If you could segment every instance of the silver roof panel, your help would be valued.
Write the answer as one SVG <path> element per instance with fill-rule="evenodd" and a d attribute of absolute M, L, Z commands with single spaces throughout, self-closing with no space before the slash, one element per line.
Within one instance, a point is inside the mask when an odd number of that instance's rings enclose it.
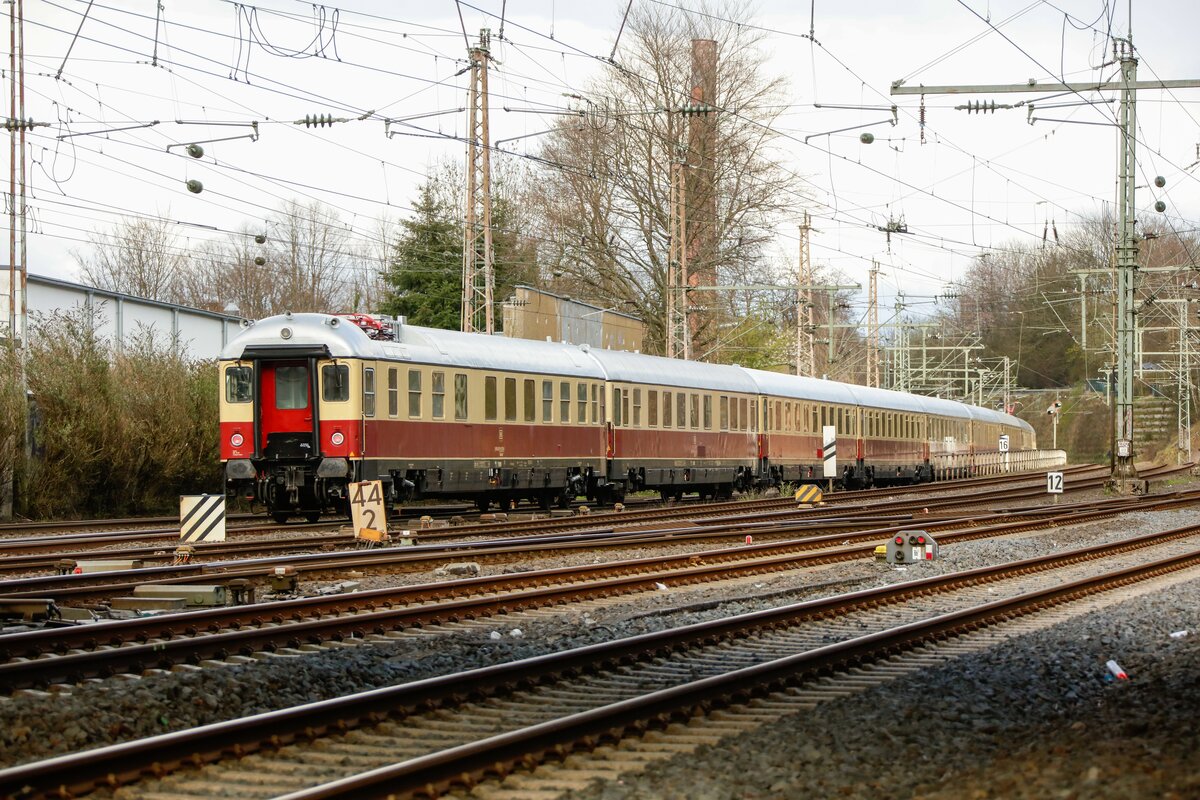
<path fill-rule="evenodd" d="M 240 359 L 247 347 L 257 347 L 281 345 L 293 345 L 328 346 L 333 357 L 379 357 L 378 343 L 372 340 L 358 327 L 346 320 L 323 314 L 307 313 L 299 313 L 290 315 L 277 315 L 254 322 L 245 328 L 222 349 L 220 359 Z M 289 338 L 283 338 L 284 327 L 290 330 Z M 329 324 L 334 320 L 338 321 L 336 325 Z"/>
<path fill-rule="evenodd" d="M 609 381 L 637 382 L 701 390 L 753 394 L 759 391 L 754 381 L 741 369 L 733 366 L 668 358 L 620 351 L 591 348 L 588 353 L 604 369 Z"/>

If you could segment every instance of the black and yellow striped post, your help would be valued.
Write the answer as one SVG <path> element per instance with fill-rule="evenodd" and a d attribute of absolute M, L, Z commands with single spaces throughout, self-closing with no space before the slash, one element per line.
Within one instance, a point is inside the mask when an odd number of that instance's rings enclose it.
<path fill-rule="evenodd" d="M 816 504 L 822 502 L 823 496 L 821 489 L 814 485 L 802 485 L 795 493 L 795 501 L 799 504 Z"/>

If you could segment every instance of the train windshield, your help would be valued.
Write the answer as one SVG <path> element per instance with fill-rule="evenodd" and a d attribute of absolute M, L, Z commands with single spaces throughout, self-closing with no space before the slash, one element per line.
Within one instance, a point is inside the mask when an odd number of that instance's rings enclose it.
<path fill-rule="evenodd" d="M 275 380 L 276 408 L 282 410 L 308 408 L 308 368 L 302 365 L 282 366 L 275 367 Z"/>

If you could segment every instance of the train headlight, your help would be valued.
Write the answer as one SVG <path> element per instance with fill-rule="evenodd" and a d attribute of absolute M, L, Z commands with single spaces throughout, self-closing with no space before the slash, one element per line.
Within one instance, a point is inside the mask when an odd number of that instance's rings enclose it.
<path fill-rule="evenodd" d="M 330 439 L 331 443 L 335 446 L 341 446 L 344 442 L 344 435 L 339 431 L 332 433 Z"/>
<path fill-rule="evenodd" d="M 230 438 L 230 445 L 233 447 L 241 447 L 244 442 L 244 436 L 240 433 L 233 433 Z"/>

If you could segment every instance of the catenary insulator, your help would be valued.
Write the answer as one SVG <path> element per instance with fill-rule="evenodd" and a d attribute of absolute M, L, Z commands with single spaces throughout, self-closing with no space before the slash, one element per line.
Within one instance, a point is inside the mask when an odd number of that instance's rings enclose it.
<path fill-rule="evenodd" d="M 187 154 L 193 158 L 199 159 L 203 156 L 205 152 L 202 146 L 198 144 L 189 144 L 186 148 Z"/>
<path fill-rule="evenodd" d="M 255 265 L 262 266 L 267 262 L 265 258 L 261 256 L 254 257 L 254 260 Z"/>
<path fill-rule="evenodd" d="M 864 132 L 860 134 L 860 142 L 863 144 L 870 144 L 874 142 L 875 138 L 873 134 L 869 132 Z"/>
<path fill-rule="evenodd" d="M 254 238 L 255 242 L 260 245 L 265 243 L 267 238 L 264 234 L 257 234 Z"/>
<path fill-rule="evenodd" d="M 1161 200 L 1155 202 L 1155 210 L 1161 213 L 1165 211 L 1167 206 L 1165 202 Z"/>
<path fill-rule="evenodd" d="M 203 190 L 203 185 L 200 180 L 190 179 L 186 183 L 186 187 L 189 192 L 200 194 Z"/>
<path fill-rule="evenodd" d="M 1166 184 L 1166 179 L 1161 175 L 1154 178 L 1154 185 L 1159 188 L 1164 188 Z"/>

